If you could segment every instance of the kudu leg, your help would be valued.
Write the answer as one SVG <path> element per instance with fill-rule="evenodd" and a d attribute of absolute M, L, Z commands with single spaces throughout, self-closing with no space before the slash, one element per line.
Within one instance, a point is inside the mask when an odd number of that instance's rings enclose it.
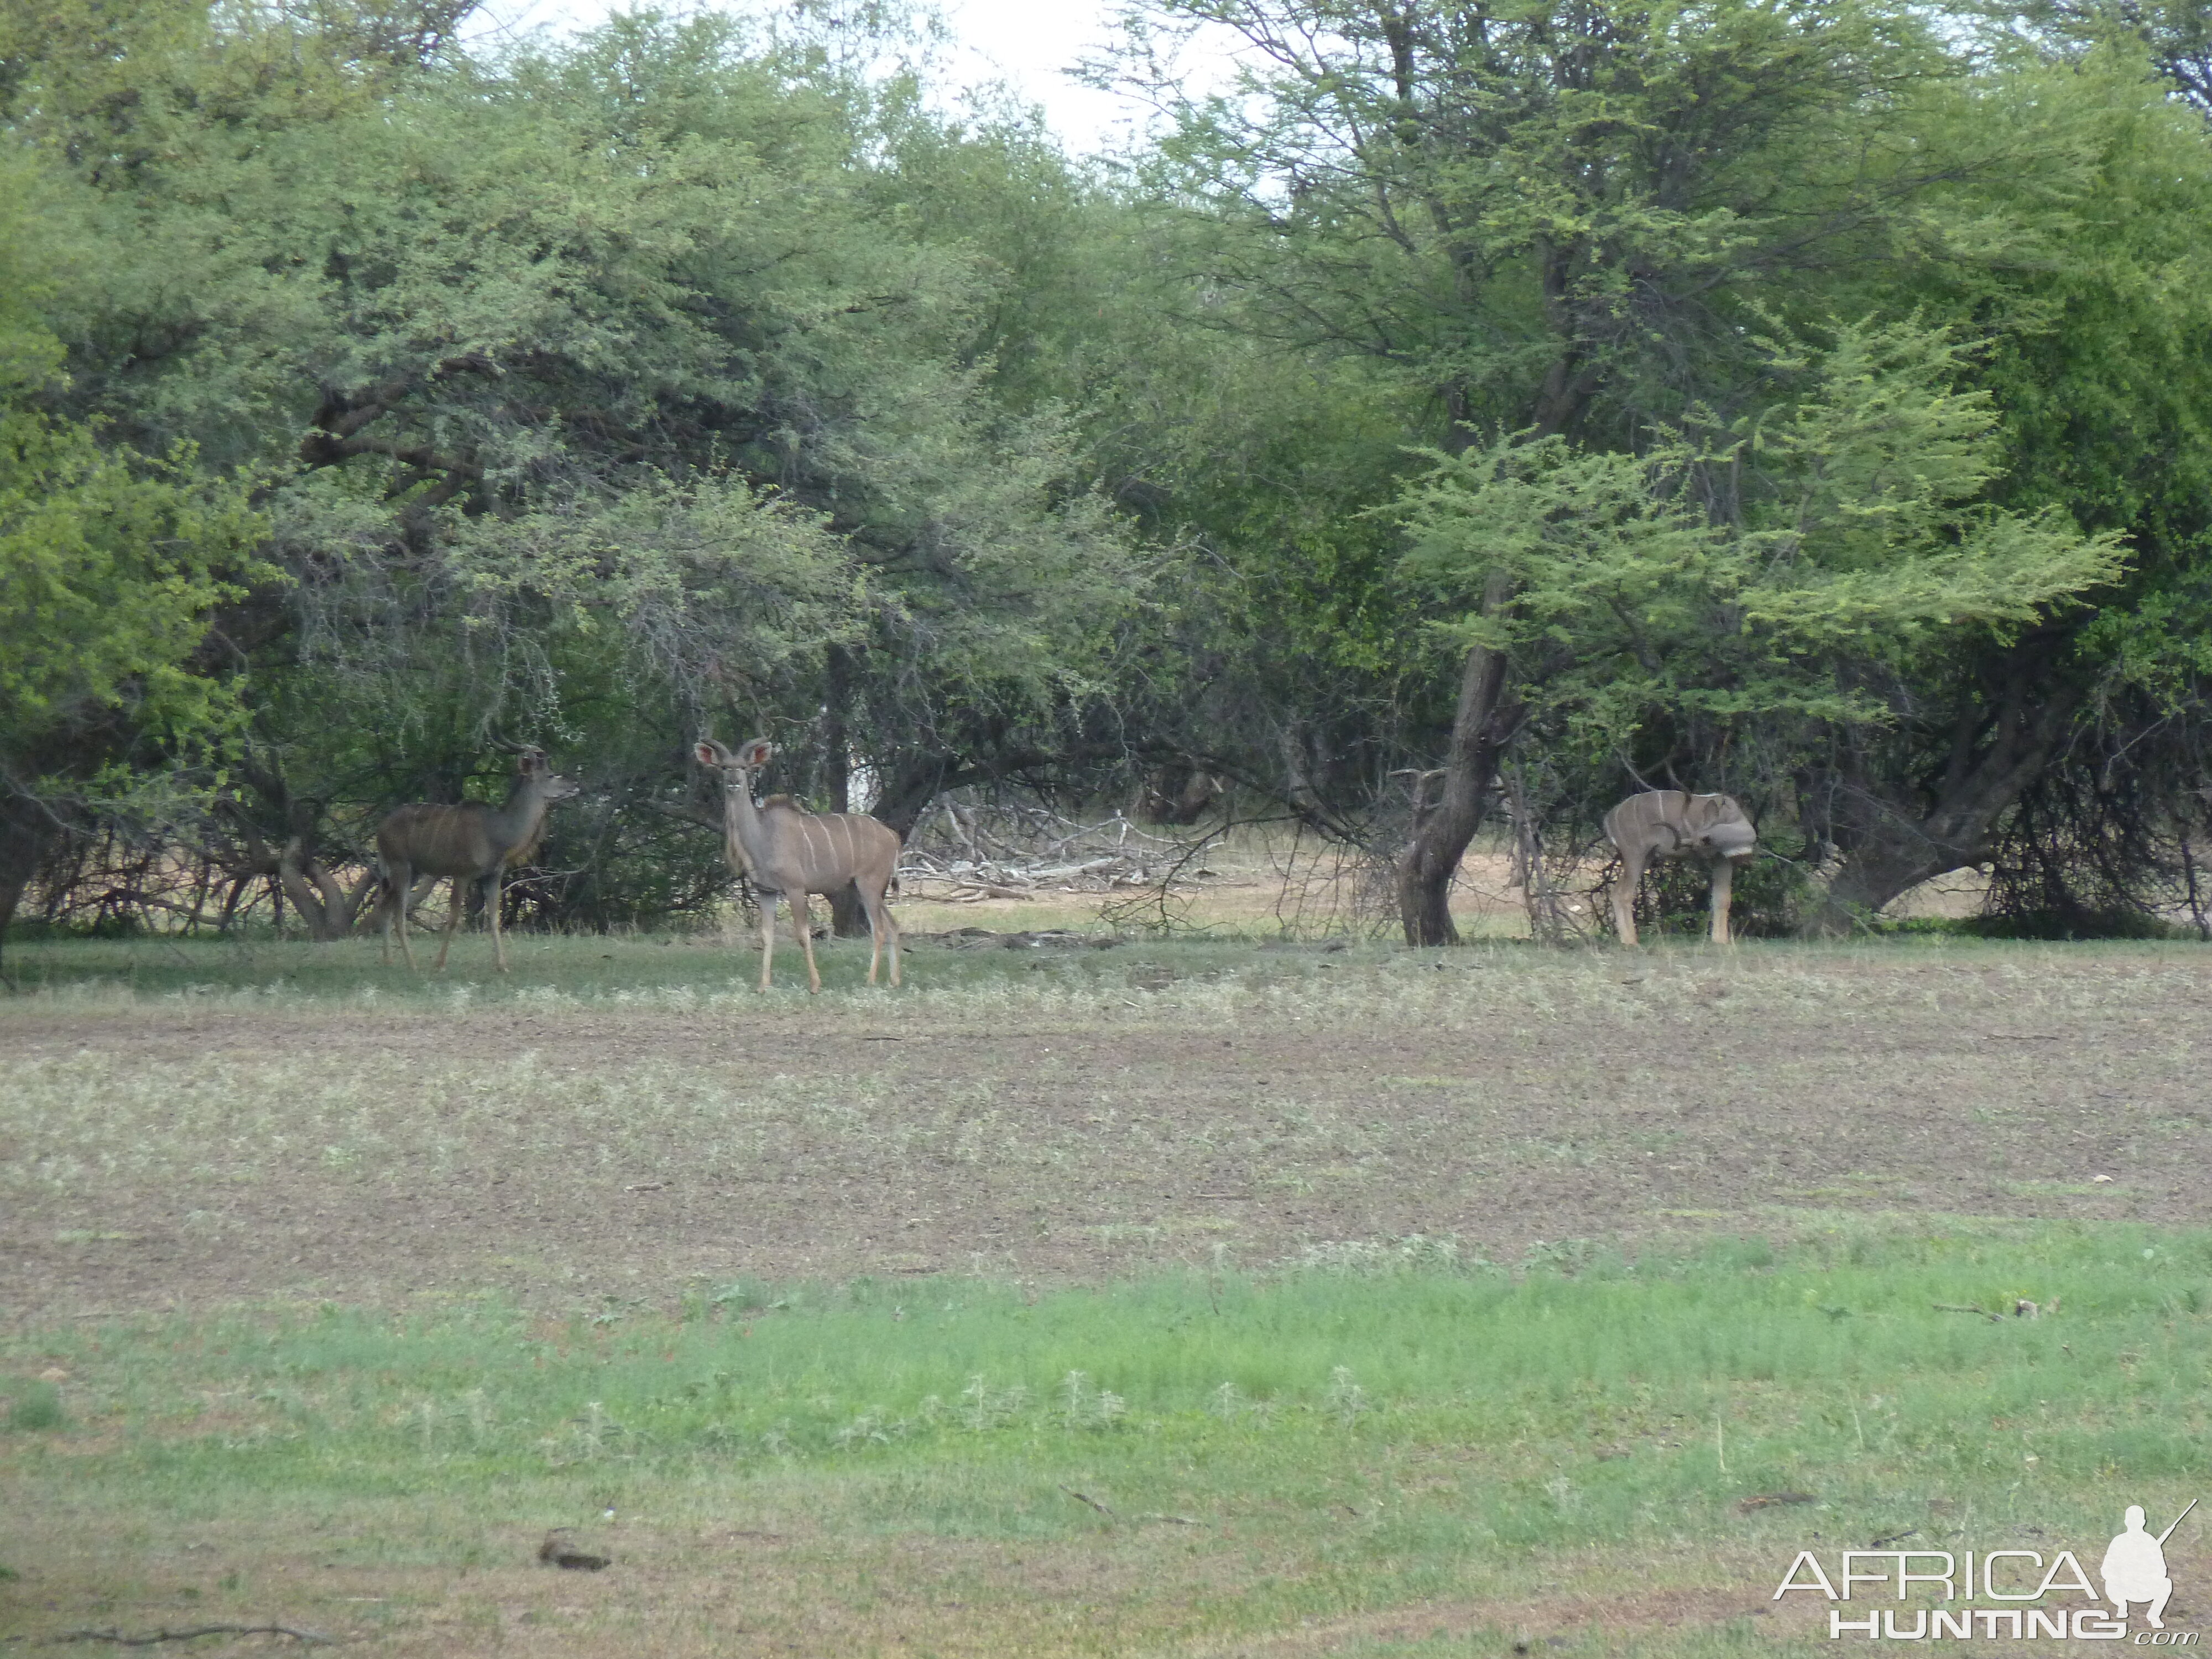
<path fill-rule="evenodd" d="M 1723 857 L 1715 860 L 1711 888 L 1711 940 L 1716 944 L 1731 944 L 1729 924 L 1734 860 Z"/>
<path fill-rule="evenodd" d="M 792 907 L 795 928 L 803 953 L 810 980 L 810 994 L 818 994 L 822 986 L 811 944 L 811 910 L 807 895 L 801 893 Z"/>
<path fill-rule="evenodd" d="M 486 904 L 494 940 L 496 972 L 504 973 L 509 971 L 504 951 L 501 912 L 503 908 L 501 890 L 503 885 L 501 870 L 495 868 L 485 885 Z"/>
<path fill-rule="evenodd" d="M 780 896 L 770 891 L 757 890 L 757 896 L 760 907 L 762 937 L 762 956 L 758 990 L 764 993 L 770 988 L 775 936 L 775 910 Z"/>
<path fill-rule="evenodd" d="M 883 936 L 891 942 L 891 988 L 898 988 L 898 918 L 891 915 L 891 901 L 889 895 L 878 894 L 876 897 L 876 914 L 883 916 Z M 876 975 L 869 975 L 869 984 L 876 983 Z"/>
<path fill-rule="evenodd" d="M 443 931 L 441 949 L 433 971 L 443 972 L 446 965 L 449 949 L 465 911 L 465 892 L 469 884 L 462 878 L 455 878 L 452 884 L 452 895 L 447 924 Z"/>
<path fill-rule="evenodd" d="M 1617 939 L 1622 946 L 1633 947 L 1638 943 L 1634 917 L 1634 904 L 1645 863 L 1645 855 L 1624 849 L 1622 853 L 1622 868 L 1612 894 L 1612 905 Z"/>
<path fill-rule="evenodd" d="M 410 972 L 419 973 L 419 967 L 412 955 L 409 926 L 409 912 L 413 894 L 414 872 L 410 865 L 402 864 L 397 867 L 389 896 L 390 909 L 386 919 L 386 938 L 387 945 L 394 913 L 396 913 L 399 938 L 404 956 Z"/>
<path fill-rule="evenodd" d="M 878 964 L 887 939 L 889 945 L 890 985 L 895 988 L 900 985 L 900 937 L 896 921 L 889 911 L 886 895 L 880 891 L 872 895 L 864 885 L 859 890 L 870 922 L 872 936 L 872 952 L 867 983 L 872 986 L 877 984 Z"/>

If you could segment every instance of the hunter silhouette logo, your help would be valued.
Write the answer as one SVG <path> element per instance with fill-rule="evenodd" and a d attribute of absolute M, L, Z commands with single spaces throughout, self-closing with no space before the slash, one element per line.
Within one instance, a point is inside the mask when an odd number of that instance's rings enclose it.
<path fill-rule="evenodd" d="M 2125 1530 L 2111 1541 L 2100 1570 L 2107 1596 L 2122 1620 L 2126 1620 L 2130 1601 L 2147 1602 L 2146 1621 L 2154 1632 L 2165 1629 L 2161 1616 L 2172 1591 L 2172 1581 L 2166 1572 L 2163 1553 L 2163 1544 L 2197 1504 L 2194 1498 L 2172 1524 L 2154 1539 L 2145 1532 L 2145 1511 L 2139 1506 L 2129 1506 L 2124 1517 Z"/>
<path fill-rule="evenodd" d="M 1840 1571 L 1832 1578 L 1813 1551 L 1800 1551 L 1771 1599 L 1800 1591 L 1819 1595 L 1832 1604 L 1879 1599 L 1906 1600 L 1916 1584 L 1946 1606 L 1868 1609 L 1864 1618 L 1848 1618 L 1840 1606 L 1829 1608 L 1829 1636 L 1914 1640 L 1934 1638 L 2128 1640 L 2140 1647 L 2193 1647 L 2200 1641 L 2197 1631 L 2167 1631 L 2163 1618 L 2174 1587 L 2165 1562 L 2164 1546 L 2197 1504 L 2194 1498 L 2161 1532 L 2150 1534 L 2142 1505 L 2129 1506 L 2100 1564 L 2101 1595 L 2073 1550 L 2061 1550 L 2047 1559 L 2041 1551 L 2016 1548 L 1972 1551 L 1873 1549 L 1841 1552 Z M 2130 1606 L 2141 1607 L 2142 1629 L 2130 1631 Z M 2042 1605 L 2046 1598 L 2075 1597 L 2075 1605 Z"/>

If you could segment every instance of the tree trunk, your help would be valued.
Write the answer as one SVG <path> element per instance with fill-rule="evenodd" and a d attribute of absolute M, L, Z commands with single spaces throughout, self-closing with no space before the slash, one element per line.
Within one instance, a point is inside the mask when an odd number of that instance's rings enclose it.
<path fill-rule="evenodd" d="M 1923 881 L 1977 861 L 1972 854 L 1935 849 L 1932 843 L 1917 842 L 1908 836 L 1918 826 L 1900 826 L 1900 837 L 1890 845 L 1861 847 L 1845 856 L 1802 930 L 1810 937 L 1841 937 L 1868 924 L 1885 906 Z"/>
<path fill-rule="evenodd" d="M 1406 942 L 1411 946 L 1439 946 L 1460 942 L 1449 908 L 1450 886 L 1464 853 L 1481 822 L 1497 781 L 1500 757 L 1518 722 L 1519 712 L 1507 690 L 1507 653 L 1479 646 L 1471 647 L 1465 660 L 1441 790 L 1433 808 L 1418 810 L 1412 836 L 1398 862 L 1397 897 Z M 1503 580 L 1493 577 L 1485 611 L 1494 614 L 1507 600 Z"/>
<path fill-rule="evenodd" d="M 1994 714 L 1979 702 L 1962 709 L 1954 727 L 1949 757 L 1939 784 L 1914 800 L 1899 790 L 1885 793 L 1878 781 L 1856 777 L 1844 794 L 1855 804 L 1845 827 L 1851 840 L 1830 885 L 1801 931 L 1814 937 L 1836 937 L 1864 927 L 1881 908 L 1923 880 L 1988 860 L 1996 823 L 2059 749 L 2084 701 L 2081 690 L 2052 684 L 2033 653 L 2018 653 Z"/>
<path fill-rule="evenodd" d="M 870 814 L 888 825 L 906 840 L 941 792 L 968 780 L 969 774 L 939 755 L 916 756 L 902 760 L 882 778 L 878 798 Z"/>
<path fill-rule="evenodd" d="M 365 902 L 377 884 L 374 869 L 349 895 L 317 857 L 318 828 L 322 813 L 321 802 L 294 796 L 280 773 L 249 762 L 240 768 L 240 775 L 284 821 L 286 838 L 281 850 L 272 850 L 243 810 L 233 810 L 246 842 L 244 861 L 232 867 L 231 873 L 263 875 L 271 878 L 280 932 L 284 901 L 289 900 L 313 941 L 326 942 L 348 937 L 356 931 Z M 231 910 L 225 906 L 226 926 Z"/>
<path fill-rule="evenodd" d="M 1312 755 L 1300 720 L 1294 715 L 1277 727 L 1277 744 L 1283 764 L 1282 797 L 1285 803 L 1307 823 L 1318 827 L 1329 822 L 1328 807 L 1312 778 Z"/>
<path fill-rule="evenodd" d="M 849 882 L 830 896 L 833 935 L 842 938 L 870 938 L 871 931 L 856 884 Z"/>
<path fill-rule="evenodd" d="M 328 942 L 353 935 L 370 894 L 377 888 L 377 878 L 374 870 L 363 877 L 349 895 L 333 875 L 315 862 L 311 842 L 298 834 L 289 839 L 278 860 L 277 875 L 281 884 L 315 941 Z"/>

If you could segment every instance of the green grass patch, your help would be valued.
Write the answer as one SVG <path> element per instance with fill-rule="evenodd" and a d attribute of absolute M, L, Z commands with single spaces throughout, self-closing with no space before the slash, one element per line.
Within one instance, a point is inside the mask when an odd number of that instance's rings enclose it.
<path fill-rule="evenodd" d="M 2118 1227 L 2052 1228 L 2000 1237 L 1841 1237 L 1788 1251 L 1727 1241 L 1676 1259 L 1555 1248 L 1508 1272 L 1430 1241 L 1322 1253 L 1269 1277 L 1190 1276 L 1041 1295 L 966 1279 L 701 1286 L 677 1310 L 620 1305 L 556 1322 L 485 1304 L 398 1318 L 343 1309 L 120 1323 L 16 1336 L 6 1364 L 64 1368 L 69 1417 L 0 1441 L 16 1490 L 109 1516 L 119 1531 L 218 1522 L 227 1512 L 460 1500 L 469 1512 L 567 1523 L 601 1504 L 677 1514 L 705 1487 L 827 1538 L 1069 1543 L 1116 1528 L 1176 1528 L 1181 1573 L 1122 1588 L 1112 1617 L 1150 1638 L 1199 1625 L 1247 1629 L 1461 1593 L 1502 1561 L 1697 1547 L 1784 1567 L 1801 1540 L 1856 1540 L 1912 1527 L 1935 1547 L 1996 1547 L 2025 1525 L 2085 1540 L 2110 1534 L 2121 1502 L 2149 1502 L 2212 1471 L 2212 1237 Z M 329 1546 L 372 1563 L 472 1548 L 463 1523 L 436 1540 Z M 1223 1553 L 1273 1564 L 1258 1580 L 1224 1582 Z"/>
<path fill-rule="evenodd" d="M 6 1408 L 5 1428 L 13 1432 L 37 1431 L 60 1428 L 66 1419 L 58 1389 L 50 1380 L 36 1379 L 15 1384 Z"/>
<path fill-rule="evenodd" d="M 756 996 L 759 955 L 754 936 L 623 934 L 596 937 L 507 933 L 512 973 L 494 972 L 489 936 L 463 935 L 443 974 L 382 963 L 373 939 L 325 944 L 250 939 L 9 940 L 6 979 L 17 993 L 74 1006 L 177 1000 L 215 1006 L 249 1004 L 275 1009 L 321 1000 L 456 1009 L 556 1000 L 662 1006 Z M 1012 987 L 1029 994 L 1059 992 L 1080 997 L 1119 996 L 1143 1004 L 1161 990 L 1188 989 L 1261 967 L 1268 981 L 1329 981 L 1348 969 L 1416 960 L 1396 947 L 1272 946 L 1263 951 L 1247 939 L 1154 940 L 1132 938 L 1105 950 L 1088 943 L 1023 948 L 949 949 L 933 941 L 917 942 L 904 953 L 907 994 Z M 900 994 L 865 985 L 870 945 L 865 940 L 817 941 L 825 990 L 896 1003 Z M 808 1000 L 804 963 L 787 939 L 778 947 L 773 1000 L 793 1005 Z M 1532 947 L 1504 942 L 1481 948 L 1525 957 Z"/>

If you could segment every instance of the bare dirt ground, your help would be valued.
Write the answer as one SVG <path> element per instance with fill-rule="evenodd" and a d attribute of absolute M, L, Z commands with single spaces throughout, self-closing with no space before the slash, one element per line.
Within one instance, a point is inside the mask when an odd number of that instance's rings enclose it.
<path fill-rule="evenodd" d="M 1097 1279 L 1168 1263 L 1255 1267 L 1352 1242 L 1447 1235 L 1501 1261 L 1572 1240 L 1636 1245 L 1721 1232 L 1788 1238 L 1829 1228 L 1961 1218 L 2075 1218 L 2212 1224 L 2212 954 L 2195 946 L 1896 946 L 1556 953 L 1513 946 L 1418 955 L 1133 948 L 1008 963 L 1004 976 L 933 990 L 930 954 L 917 951 L 906 993 L 757 1000 L 744 993 L 447 1007 L 187 996 L 105 1003 L 24 997 L 0 1008 L 0 1243 L 9 1263 L 4 1314 L 16 1322 L 295 1298 L 385 1303 L 495 1289 L 547 1308 L 609 1297 L 665 1303 L 701 1282 L 976 1272 L 996 1279 Z"/>

